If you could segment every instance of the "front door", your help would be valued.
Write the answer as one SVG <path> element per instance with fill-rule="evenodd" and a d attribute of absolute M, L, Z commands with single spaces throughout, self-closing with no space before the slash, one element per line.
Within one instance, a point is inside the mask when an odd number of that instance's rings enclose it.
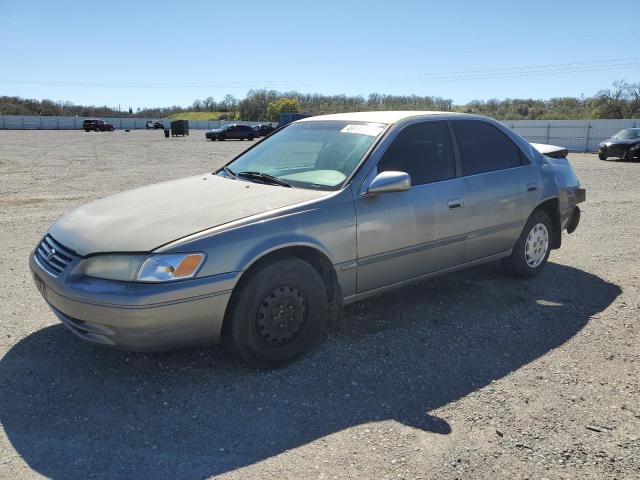
<path fill-rule="evenodd" d="M 464 261 L 466 223 L 463 208 L 459 208 L 456 203 L 464 194 L 464 181 L 456 177 L 455 156 L 447 122 L 441 121 L 427 121 L 408 125 L 401 131 L 382 156 L 369 179 L 383 171 L 401 171 L 409 174 L 413 185 L 408 191 L 378 194 L 372 197 L 360 196 L 356 198 L 358 260 L 357 291 L 362 293 L 450 267 Z"/>

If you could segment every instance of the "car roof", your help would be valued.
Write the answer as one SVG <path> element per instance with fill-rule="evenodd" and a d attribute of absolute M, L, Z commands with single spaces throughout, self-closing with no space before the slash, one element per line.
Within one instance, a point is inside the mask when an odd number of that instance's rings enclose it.
<path fill-rule="evenodd" d="M 440 115 L 458 115 L 463 116 L 468 115 L 463 113 L 439 111 L 365 111 L 363 112 L 358 112 L 331 114 L 304 118 L 296 121 L 301 123 L 310 121 L 331 120 L 347 121 L 370 122 L 390 124 L 396 123 L 410 117 Z"/>

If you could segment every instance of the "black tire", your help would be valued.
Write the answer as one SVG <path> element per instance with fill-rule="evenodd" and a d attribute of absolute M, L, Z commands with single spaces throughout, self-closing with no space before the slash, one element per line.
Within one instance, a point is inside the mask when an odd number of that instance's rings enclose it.
<path fill-rule="evenodd" d="M 254 140 L 254 136 L 252 135 L 251 135 L 247 138 L 249 141 L 253 141 Z"/>
<path fill-rule="evenodd" d="M 218 140 L 223 141 L 227 140 L 225 139 L 227 138 L 223 135 L 219 135 L 221 136 L 218 136 Z"/>
<path fill-rule="evenodd" d="M 225 347 L 232 356 L 250 367 L 261 369 L 277 368 L 287 364 L 305 352 L 318 337 L 323 333 L 328 315 L 328 297 L 323 280 L 316 270 L 305 261 L 292 257 L 284 257 L 279 260 L 264 264 L 239 285 L 239 290 L 235 292 L 223 327 L 222 340 Z"/>
<path fill-rule="evenodd" d="M 519 278 L 532 278 L 538 275 L 542 270 L 546 264 L 551 250 L 551 241 L 554 235 L 552 223 L 547 213 L 542 210 L 535 210 L 529 218 L 513 250 L 511 255 L 503 260 L 503 264 L 508 273 Z M 540 263 L 534 266 L 530 265 L 531 258 L 528 259 L 527 242 L 530 233 L 535 234 L 532 230 L 542 224 L 546 228 L 547 234 L 546 251 Z"/>
<path fill-rule="evenodd" d="M 85 129 L 85 130 L 87 133 L 90 132 L 90 129 Z"/>
<path fill-rule="evenodd" d="M 599 152 L 598 154 L 598 158 L 601 160 L 605 160 L 607 159 L 607 155 L 606 152 Z"/>

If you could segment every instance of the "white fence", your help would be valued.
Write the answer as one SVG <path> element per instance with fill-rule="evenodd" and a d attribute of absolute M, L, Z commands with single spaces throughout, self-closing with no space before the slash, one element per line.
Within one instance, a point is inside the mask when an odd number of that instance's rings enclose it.
<path fill-rule="evenodd" d="M 118 129 L 145 129 L 147 121 L 157 119 L 145 118 L 76 117 L 40 116 L 20 116 L 0 115 L 0 129 L 19 129 L 38 130 L 42 129 L 53 130 L 59 129 L 64 130 L 81 130 L 84 119 L 94 118 L 98 118 L 112 124 Z M 205 130 L 215 128 L 228 123 L 238 123 L 252 125 L 257 124 L 261 122 L 189 120 L 189 128 Z M 169 119 L 160 119 L 159 121 L 168 129 L 172 120 Z"/>
<path fill-rule="evenodd" d="M 608 120 L 536 120 L 503 121 L 502 123 L 512 129 L 531 142 L 563 146 L 571 151 L 596 151 L 600 142 L 610 137 L 624 128 L 640 127 L 640 119 L 630 119 Z"/>
<path fill-rule="evenodd" d="M 640 119 L 624 119 L 620 120 L 529 120 L 503 121 L 502 123 L 511 128 L 531 142 L 558 145 L 566 147 L 569 151 L 596 151 L 599 143 L 624 128 L 640 127 Z M 0 129 L 81 129 L 84 117 L 15 116 L 0 116 Z M 118 129 L 144 129 L 149 118 L 101 118 L 114 125 Z M 232 121 L 223 121 L 189 120 L 189 129 L 200 130 L 215 128 Z M 162 119 L 165 128 L 169 128 L 170 119 Z M 232 122 L 254 125 L 259 122 Z"/>

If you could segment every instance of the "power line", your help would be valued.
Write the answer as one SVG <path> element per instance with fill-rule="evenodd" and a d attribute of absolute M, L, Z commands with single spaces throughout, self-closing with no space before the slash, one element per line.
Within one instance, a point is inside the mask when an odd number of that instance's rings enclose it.
<path fill-rule="evenodd" d="M 425 77 L 442 76 L 447 76 L 461 74 L 472 74 L 488 72 L 504 72 L 517 71 L 538 70 L 553 69 L 589 65 L 600 65 L 604 66 L 610 64 L 616 64 L 622 62 L 631 62 L 640 61 L 640 57 L 624 57 L 620 58 L 617 58 L 605 60 L 594 60 L 578 62 L 532 65 L 509 67 L 503 67 L 483 69 L 452 71 L 426 74 Z"/>
<path fill-rule="evenodd" d="M 551 76 L 600 71 L 630 69 L 640 67 L 640 57 L 623 57 L 607 60 L 593 60 L 578 62 L 531 65 L 429 73 L 413 79 L 405 77 L 399 80 L 414 84 L 444 81 L 456 81 L 494 79 L 525 77 Z M 93 82 L 79 81 L 14 79 L 0 78 L 0 83 L 25 84 L 48 86 L 81 87 L 96 88 L 123 88 L 127 89 L 144 88 L 251 88 L 279 87 L 284 88 L 299 87 L 309 83 L 318 83 L 307 80 L 232 81 L 216 82 L 197 81 L 187 82 Z M 388 78 L 388 81 L 398 81 L 398 78 L 394 79 Z"/>
<path fill-rule="evenodd" d="M 459 75 L 442 75 L 407 81 L 414 84 L 445 81 L 500 79 L 524 77 L 529 77 L 552 76 L 600 71 L 632 69 L 640 68 L 640 62 L 628 62 L 608 65 L 575 67 L 573 68 L 564 68 L 548 69 L 508 72 L 501 72 L 481 74 Z"/>

